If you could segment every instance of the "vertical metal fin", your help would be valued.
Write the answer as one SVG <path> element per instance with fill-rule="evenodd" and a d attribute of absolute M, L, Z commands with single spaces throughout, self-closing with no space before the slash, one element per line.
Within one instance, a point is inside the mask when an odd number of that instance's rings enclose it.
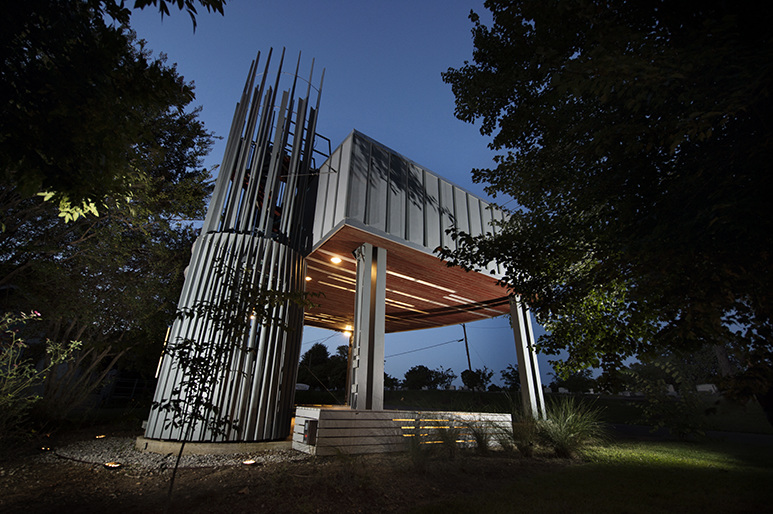
<path fill-rule="evenodd" d="M 216 185 L 202 231 L 193 248 L 189 269 L 178 306 L 179 314 L 170 331 L 168 347 L 170 351 L 163 359 L 154 403 L 178 402 L 186 418 L 158 408 L 151 409 L 146 432 L 148 438 L 194 441 L 254 441 L 286 438 L 289 433 L 303 322 L 303 308 L 291 303 L 273 306 L 251 305 L 250 291 L 303 292 L 308 239 L 301 236 L 312 229 L 304 226 L 314 208 L 304 197 L 311 165 L 321 87 L 311 86 L 312 67 L 307 88 L 299 88 L 300 53 L 289 86 L 283 90 L 284 49 L 272 85 L 268 80 L 273 49 L 268 55 L 259 79 L 260 53 L 252 63 L 240 99 L 237 103 Z M 174 352 L 188 342 L 194 342 L 195 356 L 213 364 L 211 374 L 202 381 L 193 380 Z M 281 321 L 294 330 L 284 331 L 275 323 L 261 324 L 250 318 L 252 311 L 262 309 L 267 317 Z M 209 410 L 191 418 L 192 397 L 203 399 Z M 220 421 L 226 421 L 224 432 L 209 430 Z M 318 106 L 309 112 L 309 104 Z"/>

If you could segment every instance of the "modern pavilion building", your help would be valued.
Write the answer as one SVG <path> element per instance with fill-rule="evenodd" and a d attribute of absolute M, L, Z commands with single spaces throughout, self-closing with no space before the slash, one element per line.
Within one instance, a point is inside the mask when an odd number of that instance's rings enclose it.
<path fill-rule="evenodd" d="M 446 231 L 453 227 L 474 235 L 492 232 L 505 214 L 497 208 L 355 130 L 332 153 L 315 150 L 316 125 L 322 82 L 316 87 L 298 76 L 298 66 L 284 90 L 283 54 L 275 77 L 269 77 L 271 53 L 259 74 L 260 57 L 253 63 L 234 120 L 206 220 L 194 248 L 179 306 L 180 314 L 172 327 L 145 436 L 152 439 L 184 441 L 259 441 L 284 439 L 289 435 L 303 324 L 350 333 L 348 404 L 352 410 L 383 410 L 384 334 L 458 324 L 512 313 L 525 409 L 537 415 L 544 407 L 529 315 L 497 282 L 501 276 L 495 263 L 484 269 L 470 272 L 448 266 L 433 253 L 437 247 L 455 245 Z M 316 306 L 305 309 L 287 298 L 303 291 L 320 294 L 311 299 Z"/>

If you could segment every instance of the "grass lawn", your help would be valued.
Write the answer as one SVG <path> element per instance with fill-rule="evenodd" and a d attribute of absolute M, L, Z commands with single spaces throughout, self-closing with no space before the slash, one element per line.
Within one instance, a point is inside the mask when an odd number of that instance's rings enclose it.
<path fill-rule="evenodd" d="M 583 462 L 549 473 L 538 473 L 521 479 L 515 475 L 510 486 L 485 495 L 472 495 L 432 504 L 414 511 L 418 513 L 527 512 L 551 513 L 578 512 L 650 513 L 681 512 L 711 513 L 720 512 L 773 512 L 773 445 L 747 445 L 724 443 L 640 442 L 624 442 L 590 448 Z"/>

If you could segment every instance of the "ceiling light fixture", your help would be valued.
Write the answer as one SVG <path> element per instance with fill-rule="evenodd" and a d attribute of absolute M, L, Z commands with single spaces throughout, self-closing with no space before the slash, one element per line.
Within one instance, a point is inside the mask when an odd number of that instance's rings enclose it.
<path fill-rule="evenodd" d="M 331 258 L 330 261 L 335 264 L 340 264 L 342 261 L 343 260 L 339 257 L 335 256 Z"/>

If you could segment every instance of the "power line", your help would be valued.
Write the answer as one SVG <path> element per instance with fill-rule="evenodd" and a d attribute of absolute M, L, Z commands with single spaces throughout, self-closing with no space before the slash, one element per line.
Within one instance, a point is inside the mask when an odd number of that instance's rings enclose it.
<path fill-rule="evenodd" d="M 475 347 L 473 347 L 473 350 L 476 354 L 480 360 L 484 365 L 484 369 L 485 368 L 487 367 L 485 361 Z"/>
<path fill-rule="evenodd" d="M 388 358 L 408 354 L 420 351 L 437 347 L 453 343 L 462 342 L 464 339 L 458 339 L 456 340 L 452 340 L 420 348 L 399 353 L 386 356 L 385 355 L 385 359 Z"/>
<path fill-rule="evenodd" d="M 504 330 L 502 329 L 512 330 L 512 326 L 490 327 L 482 327 L 478 326 L 470 325 L 467 327 L 472 330 Z"/>
<path fill-rule="evenodd" d="M 302 344 L 302 346 L 306 346 L 310 344 L 321 343 L 319 344 L 324 343 L 328 340 L 340 334 L 336 333 L 335 333 L 327 337 L 318 339 L 316 340 L 306 342 Z"/>

